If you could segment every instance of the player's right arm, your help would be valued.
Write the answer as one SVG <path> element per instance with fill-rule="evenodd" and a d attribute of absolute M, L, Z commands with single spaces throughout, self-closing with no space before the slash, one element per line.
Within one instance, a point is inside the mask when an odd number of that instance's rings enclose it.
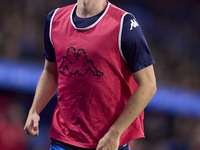
<path fill-rule="evenodd" d="M 29 111 L 28 115 L 24 128 L 27 134 L 34 136 L 40 135 L 39 134 L 39 129 L 38 129 L 40 117 L 39 116 L 40 113 L 44 108 L 56 92 L 57 91 L 58 83 L 58 78 L 57 67 L 56 62 L 51 62 L 47 60 L 45 60 L 45 63 L 43 71 L 38 82 L 35 94 L 32 105 Z"/>
<path fill-rule="evenodd" d="M 57 70 L 56 59 L 53 45 L 52 45 L 49 33 L 51 29 L 50 26 L 53 14 L 54 14 L 54 10 L 47 15 L 45 23 L 44 32 L 44 44 L 45 48 L 44 55 L 46 59 L 43 71 L 38 82 L 35 94 L 32 105 L 29 111 L 28 115 L 24 128 L 27 134 L 34 136 L 37 136 L 39 133 L 39 129 L 38 129 L 40 117 L 39 116 L 40 112 L 41 112 L 57 90 L 58 82 L 58 74 Z"/>

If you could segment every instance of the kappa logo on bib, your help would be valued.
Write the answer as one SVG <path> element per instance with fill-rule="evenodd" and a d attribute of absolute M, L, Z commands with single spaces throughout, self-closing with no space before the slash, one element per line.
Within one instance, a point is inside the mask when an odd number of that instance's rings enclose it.
<path fill-rule="evenodd" d="M 134 27 L 135 28 L 139 26 L 139 24 L 135 21 L 137 20 L 133 19 L 131 21 L 131 25 L 130 30 L 134 29 L 132 28 Z"/>
<path fill-rule="evenodd" d="M 94 65 L 92 60 L 88 60 L 86 53 L 84 49 L 78 49 L 77 53 L 76 50 L 74 47 L 69 47 L 67 51 L 67 55 L 62 57 L 64 58 L 63 59 L 61 64 L 59 68 L 60 73 L 65 73 L 66 71 L 70 74 L 73 75 L 77 74 L 83 76 L 85 76 L 87 73 L 92 72 L 94 76 L 103 76 L 103 72 L 99 71 Z"/>

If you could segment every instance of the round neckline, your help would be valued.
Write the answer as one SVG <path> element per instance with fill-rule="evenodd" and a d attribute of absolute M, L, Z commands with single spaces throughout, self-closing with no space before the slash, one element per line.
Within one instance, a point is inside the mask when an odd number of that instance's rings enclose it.
<path fill-rule="evenodd" d="M 85 20 L 87 20 L 89 18 L 90 19 L 94 17 L 95 17 L 101 13 L 102 13 L 99 17 L 94 23 L 89 26 L 82 28 L 77 27 L 74 22 L 73 20 L 73 16 L 75 12 L 77 6 L 77 2 L 75 5 L 73 9 L 72 10 L 70 17 L 71 22 L 74 28 L 78 30 L 87 30 L 93 27 L 97 24 L 98 24 L 98 23 L 104 16 L 107 12 L 109 8 L 110 4 L 110 2 L 107 2 L 107 4 L 105 8 L 103 9 L 105 10 L 103 10 L 98 14 L 94 16 L 86 18 L 83 18 L 79 17 L 75 14 L 78 18 Z"/>
<path fill-rule="evenodd" d="M 84 18 L 79 17 L 76 13 L 76 11 L 73 12 L 73 16 L 77 18 L 82 20 L 94 18 L 99 16 L 99 17 L 103 14 L 105 10 L 102 10 L 101 12 L 95 15 L 90 17 Z"/>

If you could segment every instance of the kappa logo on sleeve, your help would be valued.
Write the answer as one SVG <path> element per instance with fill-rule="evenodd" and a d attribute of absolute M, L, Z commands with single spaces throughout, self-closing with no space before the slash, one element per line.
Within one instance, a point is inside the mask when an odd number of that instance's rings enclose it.
<path fill-rule="evenodd" d="M 139 26 L 138 21 L 137 23 L 135 19 L 132 19 L 131 21 L 131 25 L 130 30 L 134 29 L 132 28 L 134 27 L 135 28 Z"/>
<path fill-rule="evenodd" d="M 94 76 L 103 76 L 103 72 L 99 71 L 94 65 L 92 60 L 88 60 L 86 54 L 85 50 L 83 49 L 78 49 L 77 53 L 76 50 L 74 47 L 69 47 L 67 51 L 67 55 L 62 57 L 64 58 L 63 59 L 61 64 L 59 68 L 60 73 L 65 73 L 63 72 L 68 71 L 69 74 L 73 75 L 77 74 L 83 76 L 87 74 L 90 70 L 92 72 Z"/>

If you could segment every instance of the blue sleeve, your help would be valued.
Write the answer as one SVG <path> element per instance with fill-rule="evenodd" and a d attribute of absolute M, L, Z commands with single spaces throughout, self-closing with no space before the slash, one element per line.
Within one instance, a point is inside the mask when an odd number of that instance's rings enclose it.
<path fill-rule="evenodd" d="M 137 23 L 135 18 L 133 15 L 129 14 L 127 14 L 124 18 L 123 26 L 122 30 L 121 41 L 121 46 L 123 55 L 126 60 L 129 67 L 132 73 L 142 69 L 146 67 L 155 63 L 145 38 L 139 24 Z"/>
<path fill-rule="evenodd" d="M 45 23 L 44 32 L 44 46 L 45 48 L 44 55 L 47 60 L 51 62 L 56 62 L 56 60 L 54 48 L 51 42 L 49 34 L 50 28 L 50 24 L 51 18 L 54 12 L 54 10 L 52 11 L 47 15 Z"/>

